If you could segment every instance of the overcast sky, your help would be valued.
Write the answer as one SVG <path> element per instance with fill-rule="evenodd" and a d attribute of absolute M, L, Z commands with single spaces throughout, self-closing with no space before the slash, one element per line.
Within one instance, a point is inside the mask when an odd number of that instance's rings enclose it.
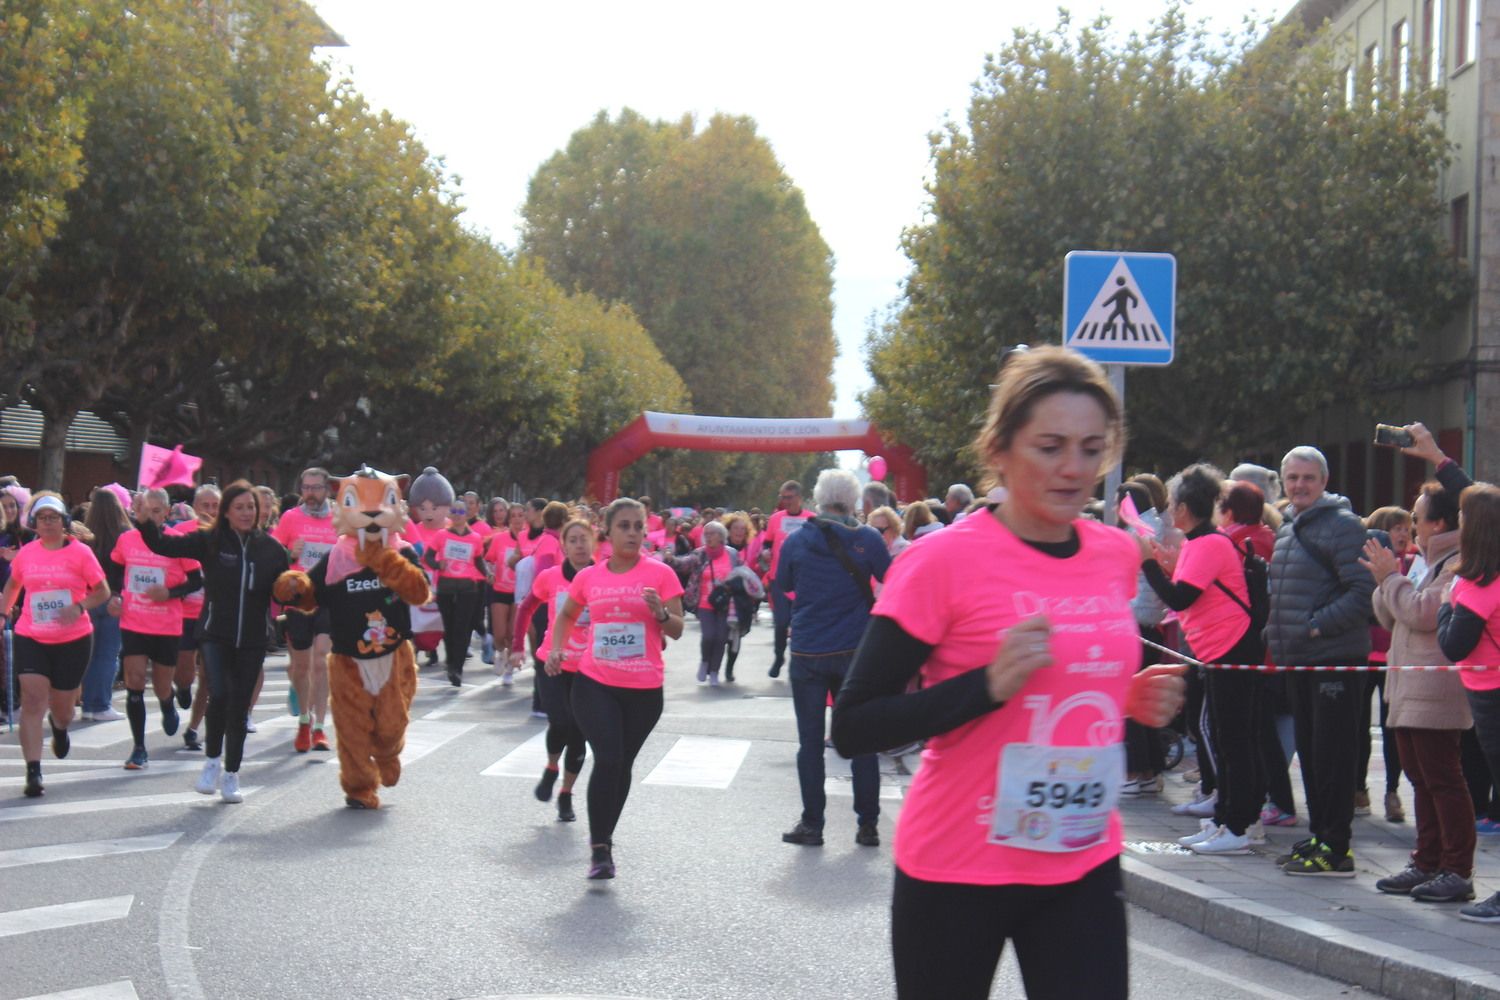
<path fill-rule="evenodd" d="M 318 12 L 349 44 L 330 54 L 371 102 L 410 122 L 429 150 L 461 177 L 467 224 L 513 247 L 528 180 L 538 166 L 602 108 L 614 114 L 627 106 L 655 120 L 694 112 L 701 124 L 717 111 L 753 117 L 793 182 L 803 190 L 811 215 L 835 255 L 834 325 L 841 352 L 835 364 L 835 416 L 858 416 L 857 393 L 869 384 L 862 357 L 869 317 L 894 301 L 908 265 L 898 246 L 901 231 L 922 218 L 930 132 L 950 119 L 961 120 L 987 54 L 1001 49 L 1015 28 L 1055 25 L 1057 3 L 1002 0 L 909 3 L 769 0 L 755 5 L 675 2 L 607 3 L 584 0 L 562 4 L 479 0 L 311 0 Z M 1121 29 L 1140 28 L 1164 10 L 1165 0 L 1090 1 L 1070 5 L 1076 24 L 1107 10 Z M 1186 7 L 1220 29 L 1237 29 L 1248 7 L 1238 0 L 1195 0 Z M 1261 15 L 1281 17 L 1294 5 L 1288 0 L 1250 0 Z"/>

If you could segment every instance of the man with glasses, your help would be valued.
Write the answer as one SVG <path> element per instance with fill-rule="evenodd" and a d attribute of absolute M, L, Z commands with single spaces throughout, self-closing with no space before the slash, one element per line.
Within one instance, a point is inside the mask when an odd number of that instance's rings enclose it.
<path fill-rule="evenodd" d="M 324 731 L 329 695 L 327 657 L 331 649 L 331 625 L 328 610 L 321 607 L 315 615 L 289 613 L 286 617 L 290 662 L 289 673 L 297 706 L 300 710 L 294 745 L 297 754 L 311 751 L 328 752 L 331 748 Z M 303 471 L 299 479 L 300 505 L 282 514 L 272 535 L 289 551 L 295 569 L 309 573 L 337 543 L 338 537 L 329 500 L 329 474 L 324 468 L 314 467 Z"/>

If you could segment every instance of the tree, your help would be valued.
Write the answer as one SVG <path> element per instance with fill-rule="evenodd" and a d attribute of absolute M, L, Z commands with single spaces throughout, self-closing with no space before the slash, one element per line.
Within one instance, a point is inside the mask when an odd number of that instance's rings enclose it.
<path fill-rule="evenodd" d="M 870 338 L 868 363 L 875 385 L 862 399 L 869 417 L 914 448 L 937 478 L 972 476 L 977 465 L 970 451 L 1003 350 L 1017 343 L 1059 342 L 1063 258 L 1070 249 L 1094 248 L 1169 251 L 1178 257 L 1178 354 L 1170 369 L 1132 371 L 1129 392 L 1132 462 L 1167 469 L 1199 457 L 1226 457 L 1283 443 L 1294 426 L 1324 407 L 1370 393 L 1404 363 L 1419 331 L 1439 325 L 1462 298 L 1468 278 L 1441 239 L 1437 179 L 1447 151 L 1435 113 L 1442 95 L 1416 91 L 1397 97 L 1382 79 L 1365 79 L 1361 99 L 1343 107 L 1341 67 L 1350 56 L 1285 29 L 1256 44 L 1244 37 L 1226 52 L 1173 8 L 1147 33 L 1113 43 L 1103 19 L 1073 34 L 1066 15 L 1051 33 L 1019 33 L 982 71 L 965 122 L 934 135 L 930 219 L 903 237 L 912 266 L 901 303 Z"/>

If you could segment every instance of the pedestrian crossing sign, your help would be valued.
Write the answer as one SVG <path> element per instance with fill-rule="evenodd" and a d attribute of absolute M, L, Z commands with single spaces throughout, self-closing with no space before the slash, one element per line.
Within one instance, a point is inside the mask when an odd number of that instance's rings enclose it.
<path fill-rule="evenodd" d="M 1169 365 L 1174 357 L 1176 261 L 1172 254 L 1107 251 L 1071 251 L 1065 258 L 1064 293 L 1064 344 L 1102 364 Z"/>

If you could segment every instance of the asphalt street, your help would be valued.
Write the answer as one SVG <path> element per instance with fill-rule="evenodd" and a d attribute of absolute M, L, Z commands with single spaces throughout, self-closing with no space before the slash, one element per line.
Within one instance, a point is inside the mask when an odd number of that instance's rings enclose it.
<path fill-rule="evenodd" d="M 43 760 L 48 793 L 39 802 L 21 798 L 23 770 L 14 732 L 0 739 L 0 998 L 477 998 L 881 998 L 893 996 L 887 939 L 891 826 L 907 777 L 894 761 L 883 761 L 882 847 L 856 847 L 847 767 L 829 750 L 830 807 L 824 848 L 792 847 L 779 841 L 799 816 L 794 726 L 787 682 L 768 679 L 769 624 L 749 636 L 736 683 L 714 689 L 696 684 L 697 627 L 669 650 L 666 711 L 636 764 L 635 783 L 615 840 L 619 877 L 608 884 L 586 882 L 587 838 L 581 781 L 577 823 L 563 823 L 531 793 L 543 759 L 542 721 L 531 718 L 531 675 L 507 689 L 474 655 L 461 691 L 426 669 L 413 711 L 403 778 L 377 813 L 344 809 L 335 755 L 293 753 L 284 656 L 271 658 L 242 777 L 247 799 L 233 807 L 191 791 L 202 758 L 161 733 L 152 702 L 149 769 L 129 774 L 120 768 L 131 746 L 126 722 L 75 724 L 74 750 L 66 761 Z M 1358 990 L 1244 953 L 1132 908 L 1132 992 L 1137 996 L 1276 1000 L 1344 997 Z M 993 996 L 1023 996 L 1014 962 L 1006 958 Z M 1079 959 L 1087 960 L 1087 931 L 1080 928 Z"/>

